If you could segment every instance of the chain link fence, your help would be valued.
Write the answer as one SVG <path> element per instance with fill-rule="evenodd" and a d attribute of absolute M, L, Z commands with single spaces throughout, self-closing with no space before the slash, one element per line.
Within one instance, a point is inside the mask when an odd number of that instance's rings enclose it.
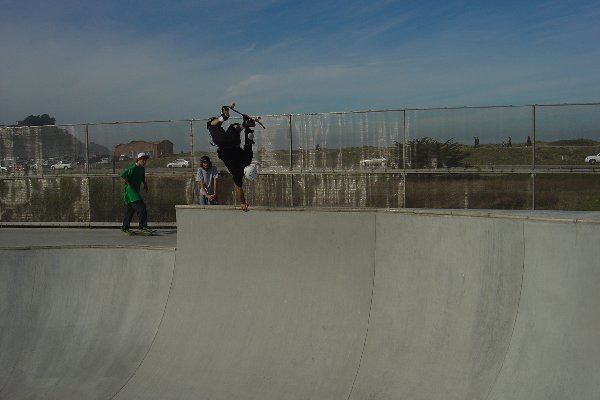
<path fill-rule="evenodd" d="M 245 184 L 249 204 L 277 207 L 313 207 L 443 208 L 492 209 L 600 210 L 600 103 L 575 104 L 408 109 L 262 116 L 261 121 L 268 129 L 256 128 L 254 159 L 261 171 L 260 179 Z M 146 199 L 152 221 L 175 221 L 174 205 L 197 203 L 197 189 L 194 177 L 201 156 L 209 155 L 221 173 L 220 204 L 235 204 L 233 182 L 210 143 L 205 120 L 141 121 L 30 127 L 0 126 L 0 221 L 117 222 L 122 218 L 122 182 L 118 174 L 132 163 L 138 151 L 151 153 L 146 173 L 150 189 Z M 229 122 L 240 122 L 233 116 Z"/>

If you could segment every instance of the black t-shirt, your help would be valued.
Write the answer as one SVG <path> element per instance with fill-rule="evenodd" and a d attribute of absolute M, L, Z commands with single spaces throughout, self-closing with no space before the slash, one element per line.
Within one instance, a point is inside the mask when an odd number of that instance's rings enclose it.
<path fill-rule="evenodd" d="M 222 126 L 209 126 L 208 129 L 211 137 L 214 144 L 220 148 L 239 147 L 241 143 L 240 130 L 235 128 L 232 123 L 228 128 L 226 132 Z"/>

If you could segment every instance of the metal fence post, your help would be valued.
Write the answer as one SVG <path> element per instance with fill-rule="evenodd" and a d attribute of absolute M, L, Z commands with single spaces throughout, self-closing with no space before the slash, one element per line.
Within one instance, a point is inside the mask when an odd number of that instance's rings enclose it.
<path fill-rule="evenodd" d="M 403 143 L 402 154 L 403 158 L 402 167 L 403 171 L 402 175 L 403 185 L 402 187 L 403 191 L 403 208 L 406 208 L 406 150 L 408 141 L 407 140 L 407 125 L 406 108 L 403 111 Z"/>
<path fill-rule="evenodd" d="M 294 191 L 293 186 L 294 188 L 293 181 L 293 142 L 292 121 L 292 117 L 291 113 L 288 117 L 288 123 L 289 145 L 289 171 L 291 172 L 290 177 L 290 206 L 294 208 Z"/>
<path fill-rule="evenodd" d="M 532 182 L 532 210 L 535 210 L 535 185 L 536 153 L 536 106 L 532 104 L 532 135 L 533 139 L 532 146 L 532 170 L 535 171 L 531 174 Z"/>
<path fill-rule="evenodd" d="M 404 169 L 406 169 L 406 156 L 407 136 L 407 126 L 406 109 L 404 109 L 403 112 L 403 145 L 402 154 L 403 158 L 402 167 Z"/>
<path fill-rule="evenodd" d="M 89 174 L 89 124 L 85 124 L 85 138 L 86 136 L 85 145 L 85 158 L 86 174 Z"/>
<path fill-rule="evenodd" d="M 195 168 L 194 149 L 193 126 L 193 122 L 194 121 L 190 120 L 190 128 L 189 132 L 190 140 L 190 150 L 191 166 L 192 170 Z"/>
<path fill-rule="evenodd" d="M 536 107 L 534 104 L 532 107 L 532 137 L 533 141 L 532 150 L 532 168 L 535 169 L 536 167 Z"/>
<path fill-rule="evenodd" d="M 289 145 L 289 170 L 292 171 L 293 169 L 293 148 L 292 121 L 292 117 L 291 113 L 288 117 L 288 125 Z"/>

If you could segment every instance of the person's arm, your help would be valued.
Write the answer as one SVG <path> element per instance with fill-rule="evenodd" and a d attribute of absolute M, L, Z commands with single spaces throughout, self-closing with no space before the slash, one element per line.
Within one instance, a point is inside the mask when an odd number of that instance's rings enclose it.
<path fill-rule="evenodd" d="M 216 176 L 213 179 L 213 194 L 209 196 L 208 197 L 209 201 L 214 201 L 217 199 L 218 195 L 218 180 Z"/>
<path fill-rule="evenodd" d="M 217 196 L 219 196 L 219 180 L 215 175 L 215 180 L 213 181 L 215 186 L 215 191 L 213 195 L 213 200 L 216 200 Z"/>
<path fill-rule="evenodd" d="M 248 211 L 249 207 L 247 203 L 246 202 L 244 193 L 243 188 L 236 185 L 235 188 L 236 193 L 238 200 L 240 204 L 240 207 L 242 211 Z"/>
<path fill-rule="evenodd" d="M 218 117 L 213 118 L 210 122 L 211 127 L 212 126 L 218 126 L 222 124 L 225 121 L 229 119 L 229 109 L 227 106 L 223 106 L 221 110 L 221 115 Z"/>
<path fill-rule="evenodd" d="M 196 175 L 195 179 L 198 183 L 199 194 L 203 196 L 208 197 L 204 182 L 204 178 L 202 169 L 200 168 L 199 168 Z"/>
<path fill-rule="evenodd" d="M 201 169 L 199 168 L 197 171 L 195 178 L 195 180 L 197 183 L 198 187 L 198 191 L 199 195 L 203 195 L 203 186 Z"/>
<path fill-rule="evenodd" d="M 209 197 L 206 190 L 203 179 L 202 181 L 201 179 L 199 182 L 199 190 L 200 194 L 204 196 Z"/>
<path fill-rule="evenodd" d="M 223 122 L 222 120 L 218 118 L 215 118 L 211 120 L 210 123 L 211 126 L 218 126 L 222 124 Z"/>
<path fill-rule="evenodd" d="M 124 181 L 129 187 L 131 190 L 135 191 L 135 190 L 132 185 L 128 178 L 128 176 L 121 176 L 121 177 Z"/>

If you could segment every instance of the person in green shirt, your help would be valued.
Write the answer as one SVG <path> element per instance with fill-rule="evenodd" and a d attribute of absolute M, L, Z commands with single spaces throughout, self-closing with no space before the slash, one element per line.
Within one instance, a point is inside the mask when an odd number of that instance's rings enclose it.
<path fill-rule="evenodd" d="M 148 153 L 142 152 L 137 155 L 136 162 L 119 175 L 125 181 L 124 190 L 124 201 L 126 205 L 126 210 L 121 229 L 123 232 L 131 235 L 133 233 L 130 229 L 130 225 L 134 215 L 137 214 L 139 218 L 139 230 L 149 235 L 154 232 L 147 226 L 147 209 L 141 195 L 141 190 L 142 186 L 147 193 L 148 189 L 145 179 L 145 166 L 149 158 Z"/>

